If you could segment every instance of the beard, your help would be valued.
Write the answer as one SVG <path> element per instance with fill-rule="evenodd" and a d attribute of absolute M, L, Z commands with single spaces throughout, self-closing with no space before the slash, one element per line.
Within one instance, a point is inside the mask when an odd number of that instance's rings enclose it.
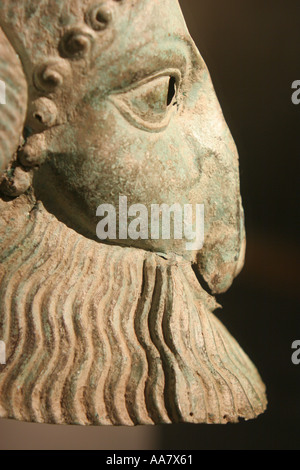
<path fill-rule="evenodd" d="M 44 206 L 26 195 L 11 202 L 0 201 L 0 222 L 0 339 L 6 344 L 6 365 L 0 365 L 0 417 L 43 423 L 94 425 L 127 425 L 177 423 L 216 423 L 237 422 L 239 418 L 253 419 L 266 409 L 265 387 L 254 365 L 213 313 L 218 306 L 214 298 L 201 287 L 189 262 L 174 255 L 164 257 L 139 249 L 105 245 L 85 238 L 66 226 L 45 210 Z"/>

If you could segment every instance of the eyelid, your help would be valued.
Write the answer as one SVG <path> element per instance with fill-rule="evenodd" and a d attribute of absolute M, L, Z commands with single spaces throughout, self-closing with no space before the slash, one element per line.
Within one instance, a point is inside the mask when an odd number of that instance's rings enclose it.
<path fill-rule="evenodd" d="M 169 68 L 161 71 L 155 74 L 147 76 L 146 78 L 142 79 L 131 84 L 121 89 L 113 90 L 110 95 L 113 95 L 125 93 L 138 88 L 144 85 L 153 81 L 158 78 L 164 77 L 174 77 L 176 80 L 176 84 L 179 89 L 181 87 L 182 79 L 182 74 L 179 69 L 175 68 Z"/>
<path fill-rule="evenodd" d="M 122 115 L 134 126 L 149 132 L 160 132 L 166 129 L 175 110 L 174 105 L 178 98 L 178 92 L 181 82 L 181 73 L 176 69 L 168 69 L 154 75 L 150 76 L 123 89 L 112 92 L 109 98 Z M 168 105 L 168 93 L 172 77 L 175 81 L 175 95 Z"/>

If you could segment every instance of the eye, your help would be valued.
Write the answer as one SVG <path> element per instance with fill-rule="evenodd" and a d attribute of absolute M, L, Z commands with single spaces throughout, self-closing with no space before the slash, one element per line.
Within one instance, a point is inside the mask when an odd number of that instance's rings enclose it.
<path fill-rule="evenodd" d="M 173 100 L 176 94 L 176 78 L 174 77 L 170 77 L 169 84 L 168 93 L 167 104 L 168 106 L 172 104 L 173 102 Z"/>
<path fill-rule="evenodd" d="M 165 129 L 168 125 L 173 114 L 177 109 L 177 100 L 179 77 L 168 75 L 163 75 L 141 83 L 126 91 L 119 93 L 115 93 L 110 96 L 111 100 L 125 118 L 138 128 L 152 132 L 158 132 Z"/>

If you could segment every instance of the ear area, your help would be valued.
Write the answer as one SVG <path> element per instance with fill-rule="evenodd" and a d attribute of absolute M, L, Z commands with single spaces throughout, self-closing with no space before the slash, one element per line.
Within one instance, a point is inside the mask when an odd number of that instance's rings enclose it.
<path fill-rule="evenodd" d="M 28 94 L 27 82 L 23 70 L 21 62 L 18 56 L 0 26 L 0 181 L 4 171 L 8 166 L 22 141 L 22 135 L 27 112 Z"/>

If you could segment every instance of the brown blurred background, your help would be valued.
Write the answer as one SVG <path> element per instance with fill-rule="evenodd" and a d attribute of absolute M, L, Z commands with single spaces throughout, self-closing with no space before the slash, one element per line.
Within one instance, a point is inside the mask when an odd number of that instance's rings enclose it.
<path fill-rule="evenodd" d="M 293 106 L 291 85 L 294 80 L 300 80 L 300 0 L 181 0 L 181 4 L 192 35 L 209 67 L 218 97 L 240 153 L 241 183 L 248 237 L 248 248 L 246 266 L 230 291 L 217 299 L 224 307 L 218 315 L 258 367 L 268 387 L 269 408 L 267 413 L 254 422 L 223 426 L 180 425 L 132 428 L 88 428 L 52 426 L 0 421 L 0 449 L 213 449 L 300 449 L 300 438 L 298 430 L 300 419 L 300 367 L 291 363 L 291 343 L 300 338 L 299 285 L 300 248 L 299 243 L 299 200 L 298 193 L 300 150 L 300 106 Z"/>

